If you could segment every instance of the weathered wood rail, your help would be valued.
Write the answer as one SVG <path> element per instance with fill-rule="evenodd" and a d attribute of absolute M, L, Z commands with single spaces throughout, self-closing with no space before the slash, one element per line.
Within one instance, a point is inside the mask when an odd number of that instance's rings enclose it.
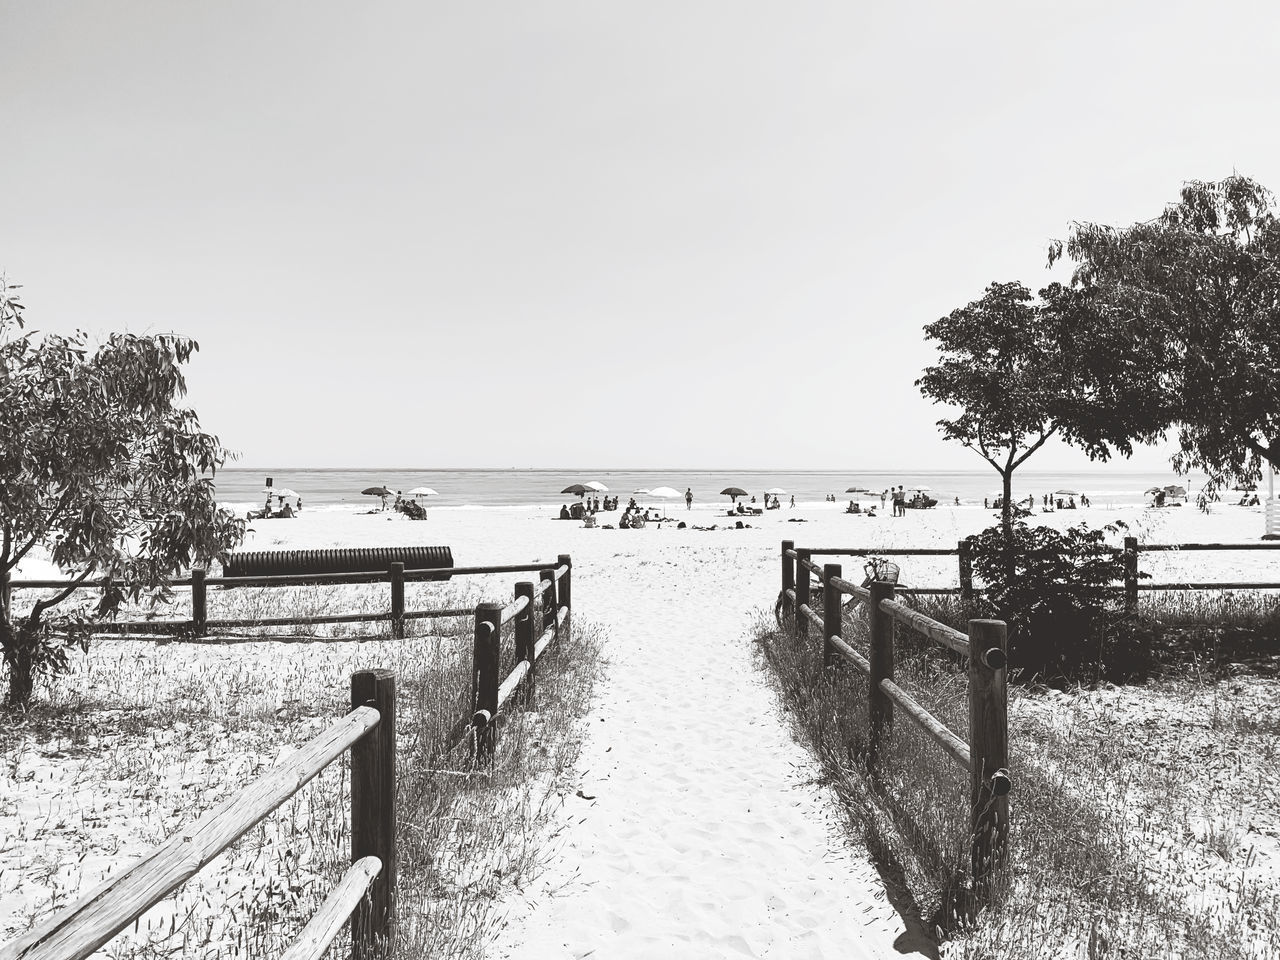
<path fill-rule="evenodd" d="M 227 577 L 209 577 L 201 567 L 193 569 L 190 577 L 174 579 L 171 587 L 190 589 L 190 619 L 117 620 L 90 624 L 90 632 L 108 635 L 171 636 L 202 640 L 228 630 L 259 627 L 308 626 L 360 623 L 390 623 L 390 639 L 405 639 L 407 623 L 418 620 L 469 617 L 474 612 L 472 607 L 414 610 L 405 610 L 405 587 L 407 583 L 441 581 L 460 576 L 544 571 L 546 563 L 459 567 L 405 571 L 403 563 L 393 563 L 385 570 L 348 573 Z M 390 587 L 387 612 L 251 618 L 208 618 L 208 587 L 242 587 L 275 588 L 324 585 L 354 585 L 384 583 Z M 74 591 L 100 589 L 106 584 L 103 580 L 14 579 L 2 586 L 7 591 L 52 589 Z M 556 563 L 565 563 L 565 554 Z"/>
<path fill-rule="evenodd" d="M 16 939 L 0 947 L 0 960 L 83 960 L 196 873 L 276 809 L 347 750 L 351 751 L 351 850 L 353 865 L 303 934 L 313 950 L 326 948 L 349 915 L 356 958 L 373 957 L 379 942 L 387 939 L 394 916 L 395 852 L 395 677 L 389 670 L 360 671 L 351 677 L 351 711 L 263 776 L 176 833 L 152 851 Z"/>
<path fill-rule="evenodd" d="M 1142 544 L 1134 537 L 1124 537 L 1123 547 L 1106 547 L 1107 552 L 1122 555 L 1124 560 L 1123 583 L 1112 588 L 1118 593 L 1123 592 L 1127 609 L 1136 610 L 1139 592 L 1174 591 L 1280 590 L 1280 581 L 1174 581 L 1158 583 L 1140 582 L 1139 555 L 1143 553 L 1214 551 L 1224 552 L 1280 550 L 1280 542 L 1149 544 Z M 809 556 L 905 557 L 910 556 L 956 556 L 958 563 L 958 587 L 897 587 L 898 595 L 959 595 L 962 601 L 967 602 L 984 591 L 974 587 L 973 544 L 969 538 L 959 541 L 956 548 L 894 548 L 824 547 L 806 548 Z"/>
<path fill-rule="evenodd" d="M 389 670 L 365 670 L 351 675 L 351 711 L 257 780 L 170 837 L 152 851 L 16 939 L 0 946 L 0 960 L 83 960 L 125 929 L 285 802 L 349 749 L 351 753 L 351 866 L 284 955 L 285 960 L 320 960 L 347 921 L 351 922 L 353 960 L 379 960 L 393 932 L 397 907 L 395 675 Z M 554 641 L 568 637 L 571 626 L 571 556 L 561 554 L 556 567 L 536 566 L 540 583 L 517 582 L 510 604 L 481 603 L 469 611 L 475 620 L 471 715 L 456 722 L 437 758 L 474 735 L 476 762 L 491 762 L 501 710 L 523 684 L 522 707 L 534 706 L 537 661 Z M 502 628 L 511 623 L 516 662 L 510 674 L 499 682 Z M 472 572 L 490 572 L 491 568 L 472 568 Z"/>
<path fill-rule="evenodd" d="M 991 883 L 1006 863 L 1009 814 L 1007 797 L 1013 786 L 1009 771 L 1006 675 L 1007 625 L 997 620 L 970 620 L 967 635 L 918 613 L 895 599 L 895 584 L 877 581 L 864 587 L 843 578 L 840 564 L 813 562 L 810 548 L 796 548 L 792 541 L 783 541 L 781 550 L 784 621 L 789 623 L 798 642 L 807 642 L 811 626 L 821 632 L 824 666 L 831 667 L 840 657 L 868 677 L 868 765 L 873 773 L 892 733 L 895 706 L 970 775 L 970 862 L 975 904 L 989 899 Z M 969 741 L 958 736 L 894 681 L 894 622 L 968 658 Z M 867 603 L 870 640 L 866 657 L 857 651 L 843 635 L 843 596 L 852 594 Z M 812 580 L 821 585 L 823 600 L 821 614 L 810 605 Z"/>

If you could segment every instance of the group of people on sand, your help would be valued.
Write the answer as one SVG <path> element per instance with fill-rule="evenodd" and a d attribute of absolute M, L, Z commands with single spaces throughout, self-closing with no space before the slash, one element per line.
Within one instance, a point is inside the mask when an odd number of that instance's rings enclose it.
<path fill-rule="evenodd" d="M 279 506 L 274 512 L 272 508 L 272 495 L 268 494 L 262 510 L 250 511 L 245 515 L 247 520 L 279 518 L 293 518 L 302 508 L 302 498 L 298 496 L 296 509 L 289 504 L 285 496 L 279 496 Z"/>
<path fill-rule="evenodd" d="M 851 499 L 844 513 L 865 515 L 871 517 L 877 516 L 874 505 L 864 511 L 858 501 Z"/>
<path fill-rule="evenodd" d="M 926 496 L 922 489 L 915 489 L 909 499 L 902 484 L 897 486 L 889 488 L 881 493 L 882 507 L 888 498 L 892 503 L 892 516 L 896 517 L 905 516 L 907 508 L 916 509 L 926 509 L 936 506 L 938 500 Z"/>
<path fill-rule="evenodd" d="M 574 519 L 582 519 L 586 516 L 596 514 L 602 511 L 609 512 L 618 509 L 618 498 L 605 497 L 603 501 L 598 497 L 586 499 L 572 505 L 562 504 L 560 511 L 559 518 L 563 520 Z M 634 505 L 634 499 L 630 502 Z"/>

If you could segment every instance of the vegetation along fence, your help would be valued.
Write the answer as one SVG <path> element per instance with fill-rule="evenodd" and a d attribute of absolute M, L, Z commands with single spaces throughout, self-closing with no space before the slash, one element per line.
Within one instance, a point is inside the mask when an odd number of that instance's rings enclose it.
<path fill-rule="evenodd" d="M 404 562 L 390 562 L 386 568 L 361 572 L 288 574 L 209 577 L 204 569 L 194 567 L 190 577 L 175 579 L 170 586 L 190 590 L 190 619 L 121 620 L 91 623 L 88 629 L 92 634 L 161 635 L 192 638 L 203 638 L 233 629 L 373 622 L 389 622 L 391 639 L 403 639 L 406 635 L 406 624 L 416 620 L 471 616 L 473 607 L 415 610 L 405 610 L 405 583 L 443 581 L 458 576 L 526 572 L 544 573 L 550 568 L 544 563 L 406 570 Z M 297 616 L 210 619 L 208 615 L 207 590 L 211 587 L 250 587 L 273 588 L 320 585 L 338 586 L 386 582 L 389 586 L 388 607 L 385 612 L 374 612 Z M 106 585 L 103 580 L 14 579 L 1 586 L 8 591 L 45 589 L 72 592 L 80 590 L 100 589 Z M 556 563 L 564 567 L 570 563 L 569 554 L 561 554 Z"/>
<path fill-rule="evenodd" d="M 1280 551 L 1280 542 L 1228 543 L 1140 544 L 1136 537 L 1125 537 L 1122 548 L 1105 548 L 1124 557 L 1124 582 L 1115 590 L 1124 592 L 1127 607 L 1136 609 L 1139 591 L 1280 589 L 1280 581 L 1196 581 L 1153 583 L 1140 582 L 1139 557 L 1140 553 L 1265 551 Z M 831 555 L 891 557 L 896 556 L 956 556 L 958 560 L 959 587 L 897 587 L 898 594 L 917 595 L 958 595 L 966 602 L 983 590 L 974 588 L 973 543 L 968 539 L 959 541 L 957 548 L 808 548 L 809 555 Z"/>
<path fill-rule="evenodd" d="M 970 772 L 971 847 L 970 858 L 975 902 L 989 897 L 990 883 L 1005 861 L 1008 831 L 1008 795 L 1012 786 L 1008 765 L 1007 694 L 1006 690 L 1007 634 L 1005 623 L 993 620 L 970 620 L 968 636 L 909 608 L 895 598 L 895 584 L 878 580 L 864 587 L 843 579 L 840 564 L 815 564 L 813 555 L 861 554 L 861 550 L 796 548 L 792 541 L 782 541 L 782 606 L 798 642 L 807 642 L 810 625 L 822 632 L 824 666 L 831 666 L 839 656 L 867 676 L 870 688 L 868 702 L 870 736 L 867 762 L 872 769 L 892 731 L 895 705 L 953 760 Z M 894 682 L 894 621 L 968 658 L 969 742 L 965 742 Z M 864 657 L 842 637 L 843 599 L 847 594 L 865 602 L 869 617 L 869 655 Z M 821 585 L 823 599 L 821 615 L 810 606 L 811 577 Z"/>
<path fill-rule="evenodd" d="M 396 797 L 395 674 L 381 669 L 356 672 L 351 679 L 351 710 L 275 768 L 170 837 L 164 843 L 94 889 L 0 949 L 0 960 L 83 960 L 194 875 L 349 749 L 351 753 L 351 866 L 285 954 L 283 960 L 319 960 L 350 918 L 353 960 L 372 960 L 383 955 L 394 924 L 397 862 Z M 537 594 L 532 582 L 517 583 L 511 604 L 483 603 L 474 608 L 475 640 L 471 717 L 461 718 L 449 738 L 445 753 L 473 733 L 478 763 L 492 759 L 497 716 L 523 682 L 523 705 L 533 705 L 536 661 L 551 643 L 571 630 L 571 571 L 567 555 L 556 568 L 542 568 Z M 502 626 L 512 623 L 517 663 L 505 680 L 497 678 Z M 536 617 L 535 595 L 542 598 L 542 616 Z"/>

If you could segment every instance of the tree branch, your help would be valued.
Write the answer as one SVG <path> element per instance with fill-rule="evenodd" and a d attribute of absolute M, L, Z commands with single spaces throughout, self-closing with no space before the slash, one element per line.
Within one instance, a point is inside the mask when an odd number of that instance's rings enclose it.
<path fill-rule="evenodd" d="M 74 579 L 68 587 L 54 597 L 49 599 L 36 602 L 32 609 L 31 617 L 37 619 L 45 611 L 59 604 L 73 593 L 94 571 L 94 567 L 91 563 L 84 572 Z"/>
<path fill-rule="evenodd" d="M 11 566 L 16 566 L 30 550 L 40 542 L 44 534 L 54 522 L 70 501 L 73 491 L 69 488 L 28 542 L 13 555 Z"/>
<path fill-rule="evenodd" d="M 1058 429 L 1056 424 L 1046 432 L 1043 432 L 1038 440 L 1028 448 L 1024 454 L 1011 466 L 1015 467 L 1020 466 L 1026 459 L 1043 445 Z"/>

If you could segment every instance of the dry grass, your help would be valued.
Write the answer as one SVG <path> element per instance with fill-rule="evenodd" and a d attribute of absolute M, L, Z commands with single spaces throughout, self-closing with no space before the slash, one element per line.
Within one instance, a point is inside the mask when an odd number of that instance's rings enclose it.
<path fill-rule="evenodd" d="M 967 775 L 902 717 L 898 719 L 877 787 L 865 773 L 866 682 L 851 666 L 823 673 L 817 635 L 802 647 L 762 619 L 756 637 L 800 739 L 812 748 L 892 884 L 901 884 L 899 907 L 943 928 L 942 956 L 971 958 L 1144 957 L 1268 957 L 1280 955 L 1280 818 L 1276 813 L 1280 686 L 1273 677 L 1199 675 L 1137 687 L 1107 687 L 1091 691 L 1011 690 L 1011 867 L 995 907 L 967 931 L 948 923 L 954 902 L 965 886 L 967 847 Z M 896 679 L 963 738 L 967 730 L 967 680 L 957 664 L 942 653 L 924 648 L 898 630 Z M 846 620 L 845 632 L 864 651 L 866 639 L 862 620 Z"/>
<path fill-rule="evenodd" d="M 213 806 L 348 710 L 350 673 L 372 666 L 397 672 L 399 776 L 399 926 L 393 956 L 480 957 L 499 920 L 499 900 L 528 881 L 554 849 L 544 829 L 562 794 L 579 744 L 578 718 L 585 714 L 601 664 L 599 628 L 577 623 L 569 640 L 552 644 L 540 662 L 536 709 L 514 708 L 500 723 L 499 746 L 492 766 L 474 769 L 469 743 L 438 758 L 445 733 L 470 707 L 472 622 L 467 619 L 431 623 L 440 636 L 362 643 L 340 640 L 290 644 L 259 642 L 229 646 L 100 639 L 67 677 L 37 686 L 36 705 L 27 715 L 9 715 L 0 754 L 0 820 L 10 827 L 0 841 L 0 940 L 18 932 Z M 110 958 L 279 955 L 347 866 L 349 787 L 345 756 L 103 951 Z M 274 606 L 257 591 L 228 591 L 229 616 L 279 616 L 299 602 L 277 590 Z M 445 600 L 438 584 L 425 606 L 462 604 L 456 590 Z M 513 660 L 511 635 L 503 631 L 504 672 Z M 337 602 L 316 595 L 316 610 Z"/>

